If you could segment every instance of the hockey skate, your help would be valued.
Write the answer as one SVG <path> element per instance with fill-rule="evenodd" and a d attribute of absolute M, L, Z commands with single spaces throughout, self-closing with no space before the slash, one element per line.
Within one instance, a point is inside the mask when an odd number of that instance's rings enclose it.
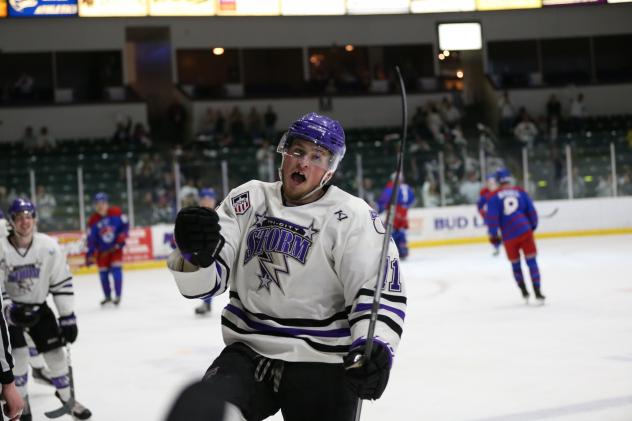
<path fill-rule="evenodd" d="M 528 304 L 529 302 L 529 298 L 530 296 L 528 290 L 523 286 L 520 287 L 522 296 L 525 302 L 525 304 Z"/>
<path fill-rule="evenodd" d="M 74 404 L 72 407 L 72 411 L 71 415 L 74 419 L 83 420 L 87 420 L 92 416 L 91 411 L 84 406 L 80 403 L 74 399 Z M 56 390 L 55 395 L 62 403 L 65 407 L 66 402 L 62 399 Z M 70 400 L 73 401 L 72 397 Z"/>
<path fill-rule="evenodd" d="M 536 300 L 536 302 L 540 305 L 544 305 L 546 297 L 544 296 L 539 289 L 535 289 L 534 293 Z"/>
<path fill-rule="evenodd" d="M 48 385 L 53 385 L 53 384 L 51 380 L 50 373 L 48 369 L 44 367 L 38 368 L 32 367 L 32 376 L 35 381 L 41 384 Z"/>
<path fill-rule="evenodd" d="M 115 306 L 119 306 L 120 302 L 121 302 L 121 298 L 119 297 L 115 297 L 112 301 L 112 302 Z"/>
<path fill-rule="evenodd" d="M 109 297 L 105 297 L 100 303 L 101 306 L 104 306 L 112 302 L 111 298 Z"/>
<path fill-rule="evenodd" d="M 207 314 L 211 312 L 211 304 L 209 303 L 204 302 L 195 308 L 195 314 L 199 315 L 203 315 Z"/>

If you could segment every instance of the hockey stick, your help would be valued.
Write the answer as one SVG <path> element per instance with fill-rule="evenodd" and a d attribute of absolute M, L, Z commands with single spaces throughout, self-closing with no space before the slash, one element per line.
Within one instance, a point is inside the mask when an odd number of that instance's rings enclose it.
<path fill-rule="evenodd" d="M 44 413 L 49 418 L 53 419 L 58 418 L 69 413 L 72 417 L 72 411 L 74 407 L 75 403 L 75 395 L 73 375 L 71 362 L 70 345 L 66 345 L 66 354 L 68 366 L 68 370 L 70 393 L 70 398 L 67 402 L 63 402 L 61 407 L 57 409 L 50 411 Z"/>
<path fill-rule="evenodd" d="M 556 215 L 559 209 L 560 208 L 556 208 L 548 214 L 539 215 L 541 216 L 539 217 L 543 219 L 547 219 L 551 218 Z"/>
<path fill-rule="evenodd" d="M 371 355 L 374 342 L 374 337 L 380 303 L 382 288 L 382 281 L 386 274 L 386 258 L 393 228 L 393 223 L 403 167 L 403 162 L 407 133 L 407 102 L 406 91 L 402 76 L 399 68 L 397 65 L 395 68 L 399 81 L 402 107 L 402 137 L 396 165 L 395 177 L 391 194 L 387 208 L 385 232 L 379 261 L 378 274 L 375 285 L 369 325 L 367 335 L 365 351 L 363 355 L 357 357 L 352 367 L 358 367 L 362 366 L 364 362 L 369 360 Z M 355 415 L 355 421 L 359 421 L 362 408 L 362 399 L 358 397 Z"/>

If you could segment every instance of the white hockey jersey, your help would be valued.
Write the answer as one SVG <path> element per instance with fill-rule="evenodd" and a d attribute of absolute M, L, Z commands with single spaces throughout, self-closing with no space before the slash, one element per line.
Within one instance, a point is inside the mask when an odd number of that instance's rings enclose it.
<path fill-rule="evenodd" d="M 74 294 L 71 274 L 65 256 L 56 240 L 43 233 L 35 233 L 31 245 L 25 249 L 18 249 L 5 238 L 0 238 L 0 279 L 2 286 L 4 305 L 9 300 L 17 303 L 30 304 L 43 304 L 47 299 L 49 292 L 53 295 L 53 299 L 60 316 L 70 315 L 74 308 Z"/>
<path fill-rule="evenodd" d="M 178 250 L 174 251 L 169 265 L 181 293 L 187 298 L 202 298 L 223 293 L 230 285 L 230 302 L 222 312 L 222 331 L 226 343 L 243 342 L 265 357 L 290 361 L 341 363 L 352 342 L 366 337 L 385 228 L 377 213 L 361 200 L 332 185 L 318 201 L 304 205 L 292 207 L 284 206 L 281 194 L 281 183 L 251 181 L 233 190 L 218 208 L 222 235 L 226 242 L 215 264 L 188 272 L 174 264 L 180 256 Z M 390 240 L 380 309 L 375 335 L 390 347 L 393 355 L 402 334 L 406 305 L 406 298 L 395 244 Z"/>

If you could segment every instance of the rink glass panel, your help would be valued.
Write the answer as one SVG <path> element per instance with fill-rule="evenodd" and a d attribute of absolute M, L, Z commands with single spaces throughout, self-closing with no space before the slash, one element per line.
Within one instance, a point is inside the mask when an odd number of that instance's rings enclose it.
<path fill-rule="evenodd" d="M 83 175 L 85 215 L 85 221 L 88 222 L 90 215 L 95 211 L 93 199 L 96 193 L 103 192 L 108 193 L 110 206 L 116 206 L 121 208 L 124 213 L 128 214 L 129 210 L 127 197 L 126 176 L 125 168 L 129 158 L 125 152 L 104 152 L 102 153 L 79 155 L 78 165 L 82 167 Z"/>

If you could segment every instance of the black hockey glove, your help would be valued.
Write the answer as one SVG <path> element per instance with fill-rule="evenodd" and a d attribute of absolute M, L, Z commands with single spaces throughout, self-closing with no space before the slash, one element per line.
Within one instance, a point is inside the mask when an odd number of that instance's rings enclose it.
<path fill-rule="evenodd" d="M 355 395 L 362 399 L 378 399 L 384 391 L 388 382 L 392 358 L 390 352 L 385 345 L 374 340 L 371 355 L 368 361 L 364 361 L 364 354 L 366 346 L 366 342 L 364 342 L 350 350 L 350 351 L 343 359 L 349 386 Z"/>
<path fill-rule="evenodd" d="M 38 323 L 40 319 L 40 306 L 38 305 L 20 304 L 12 303 L 4 307 L 4 315 L 8 323 L 15 326 L 25 328 L 31 327 Z"/>
<path fill-rule="evenodd" d="M 221 229 L 218 215 L 213 209 L 195 206 L 184 208 L 177 214 L 174 233 L 177 246 L 185 259 L 196 266 L 205 268 L 211 265 L 221 250 L 225 242 L 224 238 L 219 234 Z"/>
<path fill-rule="evenodd" d="M 61 331 L 61 333 L 66 343 L 73 343 L 77 338 L 78 334 L 78 330 L 74 313 L 67 316 L 58 317 L 60 318 L 58 320 Z"/>

